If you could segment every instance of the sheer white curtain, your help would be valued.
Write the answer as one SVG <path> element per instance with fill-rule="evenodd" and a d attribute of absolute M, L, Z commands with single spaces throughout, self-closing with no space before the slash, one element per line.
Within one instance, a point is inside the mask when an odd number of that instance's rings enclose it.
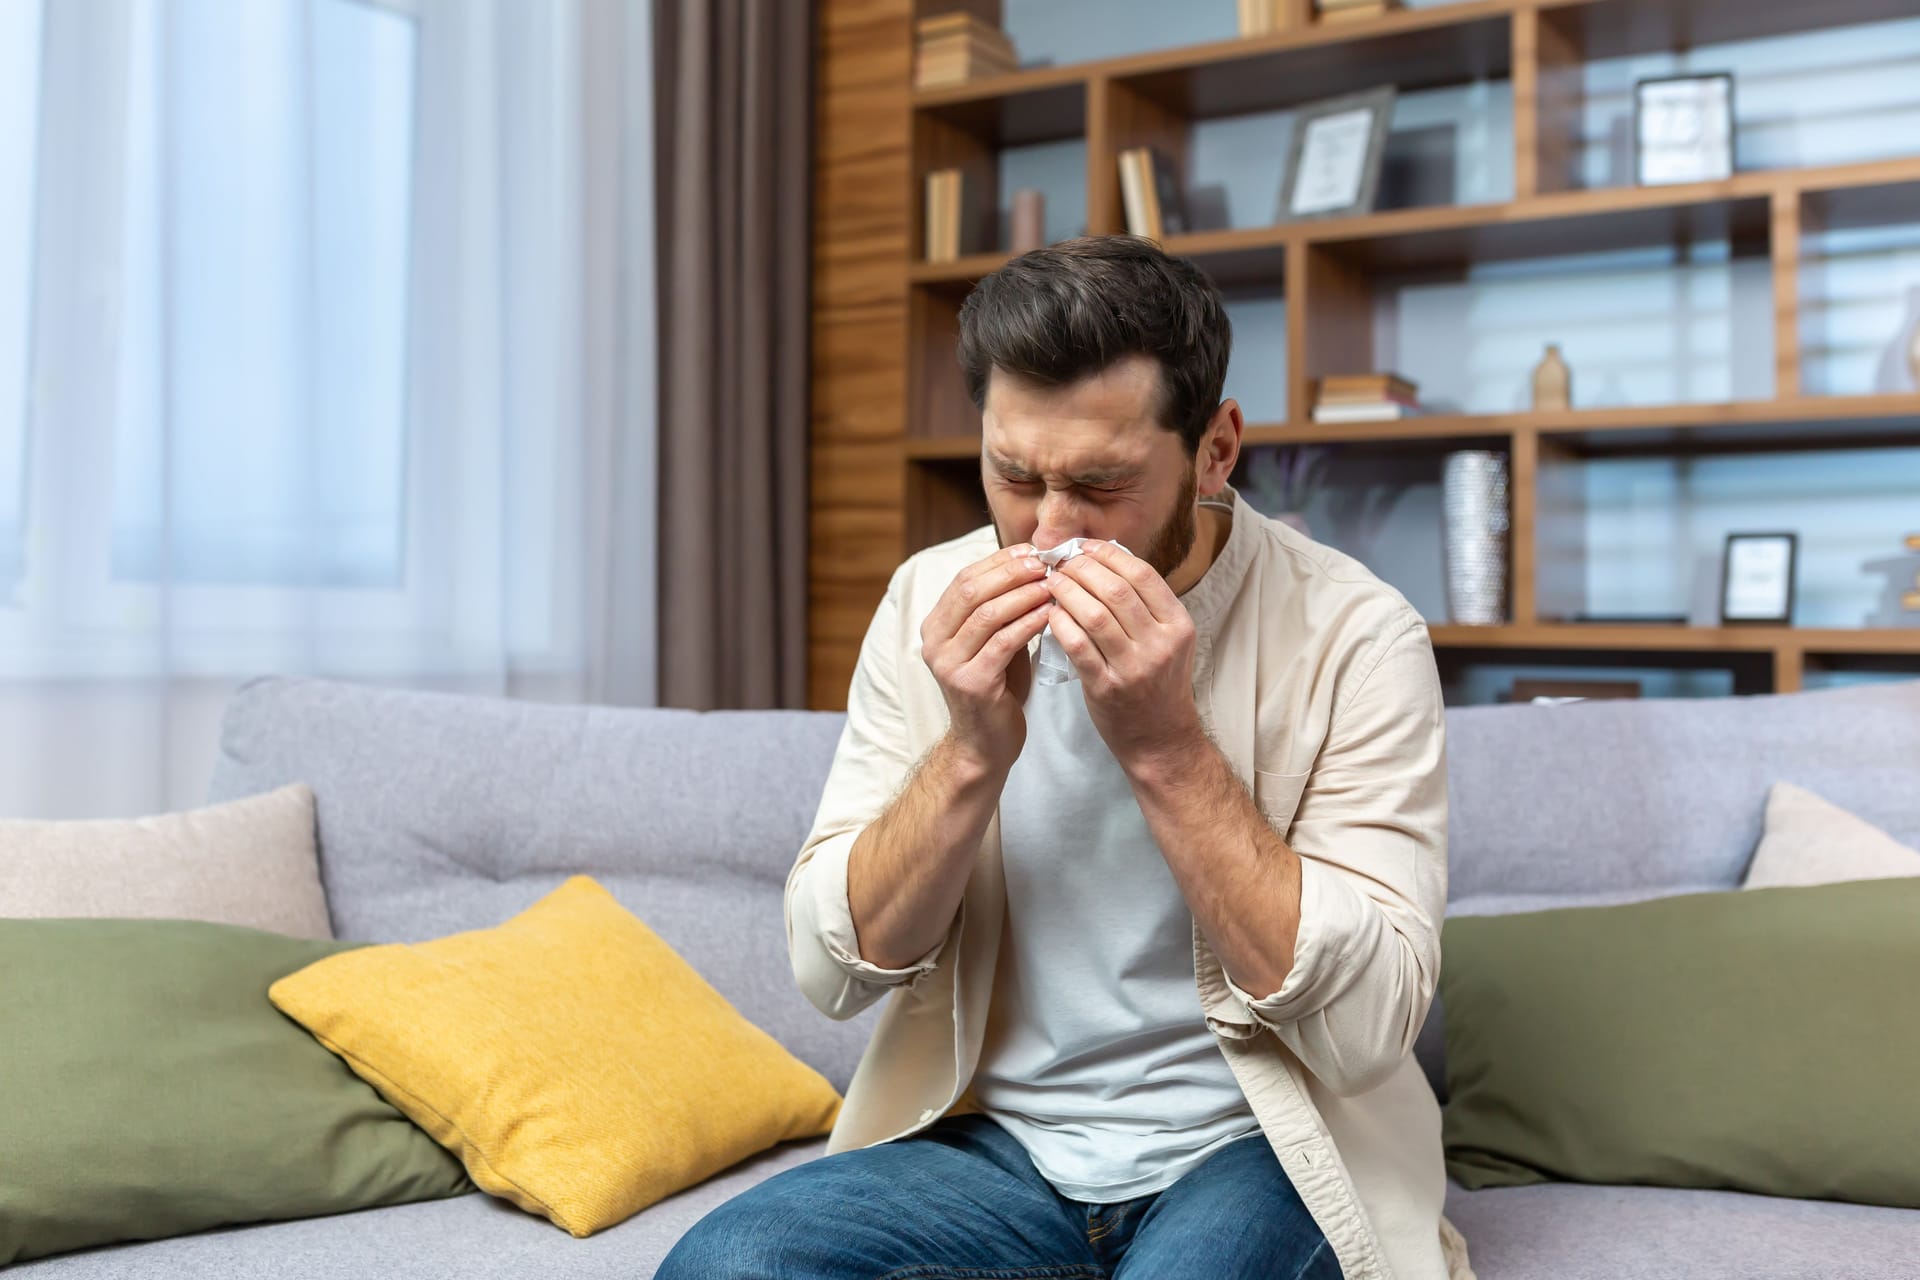
<path fill-rule="evenodd" d="M 543 699 L 644 704 L 654 700 L 655 369 L 649 5 L 609 0 L 0 0 L 0 816 L 122 816 L 200 802 L 227 694 L 255 673 L 297 673 Z"/>

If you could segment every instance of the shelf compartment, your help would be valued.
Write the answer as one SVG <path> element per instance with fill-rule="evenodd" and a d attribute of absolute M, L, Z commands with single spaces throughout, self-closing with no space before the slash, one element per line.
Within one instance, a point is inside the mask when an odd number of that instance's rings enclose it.
<path fill-rule="evenodd" d="M 1467 3 L 1394 12 L 1366 23 L 1314 25 L 1251 39 L 1215 43 L 1112 63 L 1098 70 L 1184 118 L 1201 119 L 1283 109 L 1388 83 L 1408 91 L 1509 74 L 1512 50 L 1508 6 L 1497 3 Z"/>
<path fill-rule="evenodd" d="M 1355 450 L 1336 445 L 1299 460 L 1308 466 L 1296 500 L 1313 539 L 1355 558 L 1381 579 L 1399 590 L 1425 617 L 1443 616 L 1447 606 L 1445 569 L 1441 533 L 1444 524 L 1442 485 L 1446 456 L 1470 441 L 1406 439 Z M 1234 485 L 1251 506 L 1269 516 L 1281 515 L 1288 496 L 1281 491 L 1282 450 L 1298 442 L 1290 441 L 1275 445 L 1249 444 L 1233 474 Z M 1516 580 L 1518 537 L 1509 541 L 1509 587 Z M 1506 452 L 1506 441 L 1491 439 L 1478 443 L 1496 452 Z M 1517 601 L 1509 588 L 1509 617 Z"/>
<path fill-rule="evenodd" d="M 998 148 L 1064 140 L 1085 133 L 1087 116 L 1087 84 L 1084 76 L 1054 68 L 1038 68 L 960 85 L 916 92 L 913 97 L 916 114 L 923 118 L 936 120 Z"/>
<path fill-rule="evenodd" d="M 1816 4 L 1798 0 L 1528 0 L 1578 45 L 1587 59 L 1596 60 L 1668 51 L 1683 51 L 1706 45 L 1748 40 L 1914 16 L 1913 0 L 1822 0 Z"/>
<path fill-rule="evenodd" d="M 1777 255 L 1775 287 L 1783 340 L 1793 342 L 1793 363 L 1781 369 L 1782 387 L 1819 393 L 1920 390 L 1907 372 L 1904 344 L 1911 333 L 1920 275 L 1915 269 L 1915 251 L 1920 248 L 1920 174 L 1889 165 L 1885 181 L 1799 193 L 1796 201 L 1783 200 L 1776 217 L 1793 239 L 1792 252 Z"/>
<path fill-rule="evenodd" d="M 1506 73 L 1511 53 L 1508 26 L 1513 5 L 1502 0 L 1477 1 L 1395 11 L 1364 22 L 1297 25 L 1267 34 L 1054 66 L 1029 68 L 956 86 L 913 92 L 914 109 L 966 112 L 1005 96 L 1025 99 L 1024 111 L 1045 120 L 1044 96 L 1104 80 L 1126 81 L 1182 116 L 1201 118 L 1276 109 L 1390 81 L 1409 89 Z"/>
<path fill-rule="evenodd" d="M 964 98 L 947 105 L 933 105 L 914 111 L 911 120 L 911 172 L 913 176 L 910 210 L 909 242 L 913 247 L 914 265 L 950 269 L 955 263 L 928 264 L 925 253 L 925 182 L 929 173 L 948 168 L 960 169 L 965 189 L 963 209 L 976 214 L 963 223 L 962 258 L 991 256 L 1006 246 L 1008 231 L 1002 196 L 1002 171 L 1010 155 L 1025 148 L 1078 141 L 1085 147 L 1088 96 L 1084 85 L 1072 84 L 990 98 Z M 1077 195 L 1084 185 L 1085 161 L 1074 164 L 1072 183 Z"/>
<path fill-rule="evenodd" d="M 959 337 L 959 310 L 970 285 L 961 281 L 937 285 L 915 286 L 909 289 L 907 350 L 908 440 L 971 438 L 977 440 L 981 430 L 980 414 L 971 401 L 956 354 Z"/>
<path fill-rule="evenodd" d="M 991 521 L 977 457 L 968 459 L 911 459 L 907 462 L 904 531 L 905 545 L 902 557 L 962 535 Z"/>

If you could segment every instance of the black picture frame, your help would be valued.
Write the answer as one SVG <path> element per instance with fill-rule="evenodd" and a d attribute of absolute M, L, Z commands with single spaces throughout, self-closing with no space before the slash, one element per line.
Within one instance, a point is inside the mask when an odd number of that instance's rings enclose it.
<path fill-rule="evenodd" d="M 1720 621 L 1723 626 L 1790 626 L 1797 594 L 1798 546 L 1797 534 L 1792 532 L 1740 532 L 1727 534 L 1723 549 L 1719 606 Z M 1778 612 L 1733 614 L 1729 610 L 1729 589 L 1732 583 L 1732 567 L 1736 546 L 1746 542 L 1785 542 L 1787 553 L 1783 602 Z"/>
<path fill-rule="evenodd" d="M 1377 196 L 1384 152 L 1398 90 L 1389 85 L 1305 105 L 1297 110 L 1280 193 L 1278 220 L 1284 223 L 1371 213 Z M 1369 131 L 1355 193 L 1351 201 L 1298 214 L 1293 212 L 1304 152 L 1311 126 L 1318 120 L 1362 110 L 1370 113 Z"/>
<path fill-rule="evenodd" d="M 1736 85 L 1731 72 L 1714 72 L 1645 77 L 1637 80 L 1634 85 L 1632 129 L 1634 182 L 1636 186 L 1678 185 L 1674 182 L 1649 183 L 1646 179 L 1643 140 L 1644 92 L 1648 86 L 1676 83 L 1699 83 L 1718 81 L 1725 82 L 1728 172 L 1725 177 L 1729 178 L 1739 172 L 1735 100 Z M 1725 180 L 1717 176 L 1690 180 L 1704 181 Z"/>

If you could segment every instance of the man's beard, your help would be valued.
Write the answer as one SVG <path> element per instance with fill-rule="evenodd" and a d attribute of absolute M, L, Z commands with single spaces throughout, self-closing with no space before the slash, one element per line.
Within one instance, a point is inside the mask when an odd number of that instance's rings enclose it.
<path fill-rule="evenodd" d="M 1127 548 L 1143 559 L 1164 578 L 1170 577 L 1189 555 L 1197 538 L 1196 500 L 1197 496 L 1197 468 L 1194 460 L 1188 459 L 1173 510 L 1161 526 L 1149 537 L 1142 549 Z M 994 520 L 999 545 L 1004 548 L 1011 543 Z"/>
<path fill-rule="evenodd" d="M 1197 537 L 1196 505 L 1197 493 L 1196 467 L 1194 461 L 1188 459 L 1173 511 L 1138 554 L 1164 578 L 1169 578 L 1190 554 Z"/>

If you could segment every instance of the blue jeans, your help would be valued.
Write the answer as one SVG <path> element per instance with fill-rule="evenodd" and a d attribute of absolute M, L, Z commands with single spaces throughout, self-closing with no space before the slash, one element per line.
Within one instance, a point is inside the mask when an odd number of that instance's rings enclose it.
<path fill-rule="evenodd" d="M 1017 1140 L 983 1113 L 947 1117 L 908 1138 L 821 1158 L 779 1173 L 709 1212 L 677 1243 L 656 1273 L 656 1280 L 1256 1280 L 1340 1280 L 1340 1264 L 1260 1132 L 1227 1144 L 1163 1191 L 1111 1204 L 1094 1204 L 1063 1197 L 1041 1175 Z"/>

